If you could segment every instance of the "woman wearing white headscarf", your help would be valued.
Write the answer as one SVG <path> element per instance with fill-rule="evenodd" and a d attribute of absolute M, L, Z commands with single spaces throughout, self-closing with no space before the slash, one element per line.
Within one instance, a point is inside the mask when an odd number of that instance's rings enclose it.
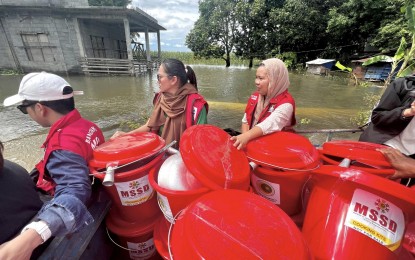
<path fill-rule="evenodd" d="M 272 58 L 263 61 L 257 69 L 255 83 L 257 90 L 251 95 L 246 107 L 244 116 L 242 120 L 241 134 L 230 138 L 235 141 L 233 145 L 239 149 L 243 149 L 249 141 L 260 136 L 272 133 L 278 131 L 290 131 L 296 122 L 295 117 L 295 103 L 293 98 L 288 92 L 288 88 L 290 84 L 289 79 L 288 71 L 284 63 L 280 59 Z"/>

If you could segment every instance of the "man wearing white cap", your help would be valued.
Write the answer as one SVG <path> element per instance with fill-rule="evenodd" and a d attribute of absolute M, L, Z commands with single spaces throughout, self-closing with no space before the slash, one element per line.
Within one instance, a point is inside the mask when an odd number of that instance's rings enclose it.
<path fill-rule="evenodd" d="M 87 162 L 92 156 L 93 149 L 105 141 L 102 132 L 94 123 L 82 118 L 75 106 L 73 96 L 82 93 L 74 91 L 64 79 L 56 75 L 44 72 L 30 73 L 24 76 L 20 84 L 18 94 L 4 99 L 4 106 L 19 104 L 17 107 L 22 113 L 27 114 L 35 121 L 44 127 L 50 127 L 49 133 L 43 145 L 45 152 L 43 159 L 35 166 L 38 176 L 36 184 L 37 188 L 47 196 L 54 199 L 45 202 L 42 208 L 32 222 L 25 226 L 20 234 L 10 241 L 0 245 L 0 259 L 28 259 L 35 248 L 53 236 L 63 236 L 77 231 L 94 221 L 87 209 L 86 205 L 91 195 L 91 187 Z"/>

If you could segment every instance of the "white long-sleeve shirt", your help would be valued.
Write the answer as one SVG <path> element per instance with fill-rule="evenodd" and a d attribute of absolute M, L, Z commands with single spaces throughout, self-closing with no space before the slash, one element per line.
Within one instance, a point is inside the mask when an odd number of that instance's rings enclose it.
<path fill-rule="evenodd" d="M 389 140 L 384 143 L 385 144 L 389 146 L 399 150 L 400 152 L 404 154 L 409 155 L 415 154 L 415 145 L 414 147 L 415 139 L 415 116 L 406 127 L 400 134 Z"/>
<path fill-rule="evenodd" d="M 281 131 L 284 127 L 289 126 L 290 126 L 292 122 L 291 121 L 294 108 L 293 108 L 292 104 L 286 103 L 284 103 L 276 108 L 265 120 L 260 123 L 259 123 L 255 126 L 257 126 L 261 129 L 264 135 L 272 133 L 277 131 Z M 246 118 L 246 114 L 245 112 L 242 121 L 242 123 L 248 123 Z"/>

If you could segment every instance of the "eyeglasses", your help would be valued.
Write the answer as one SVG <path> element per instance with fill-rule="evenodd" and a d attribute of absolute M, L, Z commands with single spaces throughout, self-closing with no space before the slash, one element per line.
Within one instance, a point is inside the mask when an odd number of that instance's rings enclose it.
<path fill-rule="evenodd" d="M 170 77 L 170 75 L 163 75 L 157 74 L 157 81 L 160 81 L 162 79 L 160 78 L 166 77 Z"/>
<path fill-rule="evenodd" d="M 27 108 L 36 104 L 36 103 L 40 103 L 36 101 L 30 101 L 32 102 L 28 102 L 24 104 L 18 105 L 17 108 L 24 114 L 28 114 L 27 109 Z"/>

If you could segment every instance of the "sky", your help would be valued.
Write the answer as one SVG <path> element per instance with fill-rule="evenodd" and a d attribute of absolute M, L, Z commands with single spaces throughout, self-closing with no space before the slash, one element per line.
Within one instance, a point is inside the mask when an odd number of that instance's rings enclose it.
<path fill-rule="evenodd" d="M 185 45 L 185 40 L 186 36 L 193 27 L 194 23 L 199 18 L 198 7 L 198 0 L 132 0 L 132 5 L 139 8 L 156 19 L 157 19 L 159 25 L 163 26 L 167 30 L 160 32 L 161 47 L 162 51 L 177 51 L 186 52 L 191 51 Z M 150 33 L 150 50 L 157 50 L 157 37 L 155 33 Z M 140 37 L 142 42 L 145 43 L 145 37 L 142 33 Z"/>

